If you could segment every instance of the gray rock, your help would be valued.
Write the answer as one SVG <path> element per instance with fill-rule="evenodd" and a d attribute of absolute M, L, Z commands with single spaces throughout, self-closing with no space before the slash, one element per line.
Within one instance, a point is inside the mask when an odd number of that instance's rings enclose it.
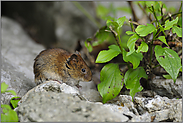
<path fill-rule="evenodd" d="M 61 93 L 49 92 L 39 92 L 35 93 L 30 93 L 30 96 L 23 102 L 22 102 L 17 110 L 20 122 L 33 122 L 31 121 L 38 122 L 69 122 L 73 121 L 79 122 L 77 121 L 84 122 L 124 122 L 129 119 L 128 118 L 124 116 L 114 112 L 111 112 L 108 108 L 104 107 L 100 104 L 97 104 L 80 100 L 78 97 L 70 94 Z"/>
<path fill-rule="evenodd" d="M 112 122 L 116 121 L 127 122 L 148 122 L 155 121 L 153 122 L 168 121 L 178 121 L 178 122 L 182 121 L 181 111 L 182 107 L 182 102 L 181 104 L 182 99 L 169 99 L 166 97 L 162 97 L 157 94 L 154 98 L 148 97 L 149 98 L 141 97 L 134 97 L 134 102 L 132 102 L 132 98 L 128 95 L 120 95 L 114 99 L 109 103 L 103 104 L 100 102 L 91 102 L 90 100 L 94 101 L 96 98 L 86 96 L 89 94 L 83 95 L 84 90 L 69 86 L 64 83 L 60 84 L 59 82 L 55 81 L 48 81 L 48 82 L 38 85 L 23 96 L 21 102 L 20 100 L 19 107 L 15 110 L 19 113 L 20 121 L 22 122 L 29 121 L 37 121 L 35 122 L 41 121 L 45 122 L 46 121 L 53 121 L 51 122 L 60 121 L 65 122 L 69 121 L 98 122 L 103 122 L 108 121 Z M 105 112 L 105 115 L 101 115 L 101 112 Z M 97 95 L 95 92 L 90 95 Z M 87 91 L 92 93 L 92 89 Z M 43 112 L 45 113 L 48 115 L 43 115 Z M 60 117 L 57 115 L 60 114 Z"/>
<path fill-rule="evenodd" d="M 163 109 L 167 109 L 170 108 L 170 100 L 168 98 L 164 97 L 163 98 L 157 95 L 153 98 L 147 98 L 135 97 L 134 100 L 136 104 L 137 102 L 138 106 L 141 106 L 143 110 L 145 110 L 149 112 L 149 113 L 151 112 L 158 111 Z"/>
<path fill-rule="evenodd" d="M 45 2 L 39 1 L 35 2 L 29 1 L 26 2 L 20 1 L 19 2 L 15 1 L 13 2 L 3 2 L 2 5 L 3 6 L 2 9 L 3 10 L 2 14 L 5 16 L 12 18 L 21 24 L 22 26 L 26 31 L 29 36 L 37 42 L 38 42 L 45 45 L 43 46 L 49 46 L 53 43 L 56 42 L 55 30 L 55 26 L 53 14 L 53 2 Z"/>
<path fill-rule="evenodd" d="M 169 115 L 167 115 L 171 112 L 170 111 L 169 109 L 163 109 L 165 110 L 155 111 L 156 112 L 150 114 L 153 114 L 155 117 L 154 121 L 159 121 L 157 122 L 164 121 L 168 121 L 169 119 Z"/>
<path fill-rule="evenodd" d="M 132 118 L 129 122 L 151 122 L 151 115 L 150 114 L 146 112 L 147 113 L 145 113 L 140 116 L 136 116 Z"/>
<path fill-rule="evenodd" d="M 53 1 L 55 2 L 49 1 L 51 2 L 3 2 L 3 14 L 14 19 L 22 24 L 22 25 L 34 40 L 42 44 L 47 48 L 54 47 L 59 47 L 72 51 L 76 48 L 77 42 L 79 40 L 86 40 L 87 38 L 92 36 L 96 31 L 98 29 L 95 23 L 92 22 L 80 9 L 75 6 L 73 2 L 67 1 L 69 2 L 61 1 Z M 95 11 L 95 4 L 92 2 L 85 2 L 81 1 L 83 2 L 78 2 L 89 14 L 90 16 L 94 18 L 94 20 L 98 20 L 97 19 Z"/>
<path fill-rule="evenodd" d="M 102 102 L 102 98 L 100 94 L 97 90 L 91 89 L 84 90 L 82 89 L 81 88 L 80 93 L 87 101 L 96 102 Z M 83 88 L 83 87 L 82 86 L 82 88 Z"/>
<path fill-rule="evenodd" d="M 1 79 L 1 83 L 4 82 L 9 85 L 8 89 L 13 90 L 18 94 L 16 95 L 21 97 L 26 94 L 29 90 L 36 86 L 34 82 L 33 67 L 33 65 L 34 59 L 39 52 L 43 49 L 43 46 L 39 45 L 38 45 L 31 40 L 24 31 L 18 23 L 6 17 L 2 17 L 1 21 L 2 27 L 2 50 L 1 48 L 2 54 L 2 60 Z M 1 101 L 4 104 L 8 104 L 10 99 L 14 96 L 13 95 L 9 93 L 4 93 L 6 94 L 2 94 Z"/>
<path fill-rule="evenodd" d="M 35 87 L 29 91 L 22 97 L 22 101 L 26 100 L 26 99 L 29 95 L 30 93 L 37 92 L 49 92 L 64 93 L 69 94 L 76 95 L 83 100 L 85 100 L 93 102 L 102 102 L 102 99 L 98 91 L 97 91 L 93 89 L 85 89 L 85 87 L 80 88 L 74 87 L 76 86 L 72 87 L 64 83 L 60 83 L 57 81 L 46 81 L 46 82 L 39 85 Z"/>
<path fill-rule="evenodd" d="M 102 102 L 102 98 L 100 94 L 96 89 L 96 85 L 94 84 L 93 80 L 90 82 L 80 82 L 79 85 L 83 87 L 79 90 L 81 95 L 86 99 L 89 101 L 94 102 Z"/>
<path fill-rule="evenodd" d="M 19 106 L 20 104 L 20 103 L 25 101 L 30 95 L 31 93 L 40 92 L 45 93 L 43 92 L 48 92 L 63 93 L 71 94 L 75 95 L 80 96 L 80 94 L 78 88 L 74 87 L 72 87 L 64 83 L 60 84 L 59 82 L 55 81 L 46 81 L 46 82 L 39 85 L 38 85 L 30 90 L 22 97 L 21 101 L 19 101 Z"/>
<path fill-rule="evenodd" d="M 12 65 L 12 60 L 11 62 L 2 56 L 2 64 L 1 68 L 2 66 L 1 73 L 1 83 L 4 82 L 9 85 L 7 90 L 14 90 L 16 92 L 17 96 L 21 97 L 26 94 L 28 90 L 32 89 L 35 85 L 35 83 L 30 80 L 30 79 L 26 77 L 24 73 L 19 72 L 19 69 L 18 69 L 13 66 Z M 9 93 L 3 93 L 1 97 L 1 103 L 4 104 L 9 104 L 10 99 L 15 96 Z"/>
<path fill-rule="evenodd" d="M 182 98 L 182 78 L 178 78 L 174 84 L 174 81 L 171 79 L 164 79 L 154 78 L 153 80 L 149 82 L 150 85 L 152 90 L 156 92 L 158 95 L 165 96 L 169 98 Z"/>
<path fill-rule="evenodd" d="M 84 15 L 82 11 L 79 10 L 79 8 L 77 8 L 73 2 L 54 2 L 54 8 L 55 10 L 53 14 L 55 21 L 56 28 L 55 28 L 58 44 L 55 45 L 58 46 L 59 46 L 72 52 L 76 47 L 78 39 L 83 41 L 92 36 L 96 32 L 98 28 L 96 24 L 91 21 L 88 17 Z M 89 16 L 93 17 L 96 21 L 97 19 L 95 11 L 95 4 L 92 2 L 77 2 L 91 15 Z"/>
<path fill-rule="evenodd" d="M 136 97 L 134 98 L 134 102 L 135 102 L 138 108 L 137 108 L 139 112 L 142 112 L 149 113 L 150 117 L 155 116 L 154 121 L 159 121 L 157 122 L 163 121 L 167 121 L 182 122 L 182 99 L 169 99 L 166 97 L 162 97 L 158 95 L 157 95 L 153 98 L 148 98 Z M 138 123 L 138 118 L 136 118 L 136 119 Z M 140 111 L 143 110 L 145 111 Z"/>
<path fill-rule="evenodd" d="M 128 107 L 124 106 L 120 106 L 113 104 L 105 104 L 102 106 L 109 108 L 110 110 L 119 114 L 121 114 L 122 117 L 123 115 L 125 121 L 129 121 L 131 118 L 137 116 L 135 114 L 128 109 Z M 128 117 L 129 118 L 125 118 L 124 116 Z"/>
<path fill-rule="evenodd" d="M 40 45 L 37 44 L 32 40 L 28 36 L 24 31 L 20 25 L 16 22 L 6 17 L 2 17 L 1 24 L 2 22 L 2 56 L 8 60 L 12 66 L 13 66 L 18 69 L 16 70 L 18 71 L 25 74 L 25 76 L 33 81 L 34 79 L 33 71 L 33 67 L 34 59 L 39 52 L 44 49 L 44 47 Z"/>
<path fill-rule="evenodd" d="M 168 114 L 170 119 L 174 122 L 182 122 L 182 99 L 173 99 L 173 105 L 170 107 L 169 114 Z"/>
<path fill-rule="evenodd" d="M 128 95 L 119 95 L 119 100 L 120 104 L 124 105 L 124 107 L 126 107 L 132 112 L 136 115 L 140 115 L 139 114 L 136 108 L 135 107 L 134 103 L 132 101 L 132 97 Z"/>

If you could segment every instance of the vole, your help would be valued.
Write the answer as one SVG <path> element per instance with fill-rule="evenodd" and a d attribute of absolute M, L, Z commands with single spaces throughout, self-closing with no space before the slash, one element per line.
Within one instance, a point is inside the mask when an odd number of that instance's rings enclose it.
<path fill-rule="evenodd" d="M 68 52 L 65 50 L 58 48 L 55 48 L 51 49 L 44 50 L 33 60 L 35 60 L 33 68 L 34 68 L 35 79 L 35 83 L 38 85 L 46 81 L 51 80 L 55 80 L 59 82 L 63 82 L 71 86 L 79 86 L 79 81 L 91 81 L 92 77 L 92 74 L 90 69 L 82 58 L 79 52 L 73 53 L 73 54 Z"/>

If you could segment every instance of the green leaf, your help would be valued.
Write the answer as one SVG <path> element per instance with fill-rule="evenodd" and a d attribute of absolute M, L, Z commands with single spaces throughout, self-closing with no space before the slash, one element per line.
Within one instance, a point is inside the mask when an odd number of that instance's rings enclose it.
<path fill-rule="evenodd" d="M 167 30 L 173 27 L 174 24 L 177 24 L 178 20 L 178 16 L 177 18 L 171 21 L 168 21 L 170 20 L 165 21 L 165 26 L 164 30 Z"/>
<path fill-rule="evenodd" d="M 137 33 L 130 31 L 126 31 L 127 36 L 128 35 L 135 34 Z"/>
<path fill-rule="evenodd" d="M 106 25 L 109 26 L 107 27 L 112 26 L 112 28 L 116 31 L 118 30 L 116 29 L 120 26 L 119 25 L 117 22 L 109 20 L 107 20 Z"/>
<path fill-rule="evenodd" d="M 127 56 L 131 55 L 135 50 L 135 42 L 140 38 L 137 34 L 133 34 L 135 35 L 132 35 L 129 39 L 127 43 L 127 47 L 129 48 L 130 52 L 127 53 Z"/>
<path fill-rule="evenodd" d="M 177 25 L 179 25 L 182 29 L 182 17 L 179 17 L 179 19 Z"/>
<path fill-rule="evenodd" d="M 120 27 L 121 28 L 123 25 L 126 18 L 125 16 L 123 17 L 118 18 L 116 22 L 117 22 L 119 26 L 118 27 L 118 31 Z"/>
<path fill-rule="evenodd" d="M 6 90 L 6 92 L 9 92 L 15 96 L 16 96 L 16 92 L 13 90 Z"/>
<path fill-rule="evenodd" d="M 7 91 L 8 85 L 4 82 L 2 82 L 1 85 L 1 93 L 5 93 L 6 89 Z"/>
<path fill-rule="evenodd" d="M 101 83 L 99 84 L 98 85 L 98 89 L 100 94 L 103 98 L 103 103 L 105 103 L 109 100 L 113 99 L 114 98 L 118 95 L 120 91 L 123 86 L 123 82 L 122 80 L 123 76 L 122 76 L 120 71 L 119 68 L 118 64 L 115 64 L 111 63 L 106 65 L 102 68 L 100 75 L 100 79 Z"/>
<path fill-rule="evenodd" d="M 157 19 L 160 20 L 162 19 L 162 16 L 157 16 Z"/>
<path fill-rule="evenodd" d="M 12 99 L 11 97 L 10 103 L 12 104 L 13 108 L 16 108 L 18 104 L 18 102 L 21 100 L 19 98 L 21 97 L 13 97 Z"/>
<path fill-rule="evenodd" d="M 145 1 L 146 5 L 149 7 L 154 6 L 155 5 L 155 1 Z"/>
<path fill-rule="evenodd" d="M 174 81 L 175 82 L 179 72 L 179 70 L 181 67 L 181 60 L 177 53 L 174 51 L 165 47 L 166 48 L 162 48 L 162 47 L 157 45 L 155 48 L 155 54 L 156 58 L 159 63 L 170 75 Z"/>
<path fill-rule="evenodd" d="M 135 30 L 137 33 L 138 34 L 140 35 L 138 36 L 143 36 L 141 37 L 146 36 L 156 30 L 155 26 L 152 24 L 147 24 L 147 26 L 143 25 L 139 25 Z"/>
<path fill-rule="evenodd" d="M 118 47 L 120 46 L 115 45 L 111 45 L 107 48 L 118 51 L 119 52 L 121 52 L 120 48 Z"/>
<path fill-rule="evenodd" d="M 180 67 L 179 72 L 182 72 L 182 65 L 181 68 Z"/>
<path fill-rule="evenodd" d="M 110 35 L 109 36 L 110 32 L 108 31 L 110 31 L 108 27 L 106 26 L 104 26 L 98 30 L 97 31 L 95 35 L 95 37 L 97 40 L 96 42 L 95 40 L 92 44 L 92 46 L 96 46 L 100 44 L 101 44 L 108 39 Z M 106 30 L 107 30 L 107 31 L 106 32 Z"/>
<path fill-rule="evenodd" d="M 1 105 L 1 107 L 3 111 L 3 113 L 1 113 L 1 122 L 18 122 L 18 115 L 17 114 L 14 110 L 13 111 L 9 105 Z"/>
<path fill-rule="evenodd" d="M 144 41 L 140 43 L 142 44 L 139 46 L 138 45 L 138 49 L 136 51 L 137 53 L 142 52 L 147 52 L 148 50 L 148 46 Z"/>
<path fill-rule="evenodd" d="M 140 53 L 133 52 L 131 55 L 127 56 L 127 53 L 124 49 L 123 52 L 123 59 L 125 62 L 129 62 L 128 61 L 132 63 L 133 65 L 133 69 L 135 69 L 139 66 L 140 62 L 141 61 L 143 57 L 142 53 L 138 52 Z"/>
<path fill-rule="evenodd" d="M 177 37 L 182 37 L 182 28 L 176 27 L 178 26 L 174 26 L 172 27 L 173 31 L 172 29 L 173 33 L 175 33 L 179 36 Z"/>
<path fill-rule="evenodd" d="M 109 50 L 104 50 L 99 52 L 98 57 L 97 55 L 96 63 L 104 63 L 109 61 L 121 53 L 121 52 L 120 48 L 116 45 L 111 45 L 110 47 L 109 45 Z"/>
<path fill-rule="evenodd" d="M 127 89 L 130 89 L 130 94 L 132 98 L 132 101 L 135 94 L 136 93 L 140 91 L 142 91 L 143 88 L 140 84 L 140 78 L 142 78 L 142 77 L 147 79 L 148 77 L 146 74 L 145 69 L 144 71 L 143 67 L 138 67 L 138 68 L 134 70 L 130 68 L 125 74 L 124 78 L 124 82 L 126 86 Z"/>
<path fill-rule="evenodd" d="M 126 35 L 122 35 L 121 40 L 122 40 L 121 44 L 122 42 L 122 47 L 126 49 L 128 49 L 127 44 L 128 39 L 132 36 Z"/>
<path fill-rule="evenodd" d="M 158 39 L 164 43 L 169 47 L 169 46 L 166 41 L 165 36 L 160 36 L 156 39 Z"/>
<path fill-rule="evenodd" d="M 7 113 L 10 109 L 11 110 L 13 109 L 9 106 L 11 105 L 4 104 L 1 104 L 1 106 L 3 113 Z"/>
<path fill-rule="evenodd" d="M 100 28 L 95 35 L 95 36 L 98 40 L 98 41 L 102 43 L 104 41 L 108 38 L 110 32 L 105 31 L 108 29 L 107 26 L 103 26 L 105 27 Z"/>
<path fill-rule="evenodd" d="M 167 75 L 163 75 L 164 78 L 168 79 L 172 79 L 172 78 L 169 74 Z"/>
<path fill-rule="evenodd" d="M 92 45 L 87 41 L 89 40 L 90 42 L 91 38 L 87 39 L 85 42 L 85 47 L 90 51 L 88 52 L 92 52 L 93 49 Z"/>

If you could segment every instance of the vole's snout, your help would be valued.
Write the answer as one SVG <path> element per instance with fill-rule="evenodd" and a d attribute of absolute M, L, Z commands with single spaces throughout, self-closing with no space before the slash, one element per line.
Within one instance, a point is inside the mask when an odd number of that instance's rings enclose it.
<path fill-rule="evenodd" d="M 88 81 L 87 82 L 92 80 L 92 75 L 88 74 L 87 73 L 84 77 L 84 81 Z"/>

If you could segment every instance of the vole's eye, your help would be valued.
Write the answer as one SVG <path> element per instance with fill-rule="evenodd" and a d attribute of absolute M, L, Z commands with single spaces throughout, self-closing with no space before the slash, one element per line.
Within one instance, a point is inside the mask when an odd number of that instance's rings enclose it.
<path fill-rule="evenodd" d="M 85 71 L 84 67 L 81 71 L 84 72 L 85 72 Z"/>

